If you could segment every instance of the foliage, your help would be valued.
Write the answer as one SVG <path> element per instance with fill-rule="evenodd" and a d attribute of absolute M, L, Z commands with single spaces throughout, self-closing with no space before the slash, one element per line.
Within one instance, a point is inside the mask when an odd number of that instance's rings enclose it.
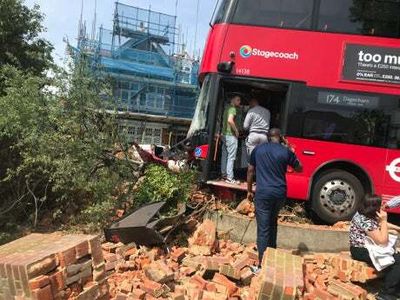
<path fill-rule="evenodd" d="M 36 226 L 43 211 L 58 211 L 53 215 L 64 223 L 78 211 L 90 206 L 109 208 L 112 195 L 119 183 L 127 179 L 133 180 L 136 167 L 126 161 L 118 160 L 112 155 L 112 150 L 116 144 L 124 144 L 118 135 L 114 114 L 107 113 L 105 109 L 106 99 L 110 98 L 110 89 L 107 82 L 93 77 L 85 62 L 76 65 L 70 74 L 63 72 L 58 73 L 52 78 L 44 78 L 20 71 L 13 67 L 6 67 L 1 69 L 6 86 L 5 95 L 0 97 L 0 171 L 0 192 L 3 196 L 3 200 L 0 204 L 0 229 L 6 222 L 25 223 Z"/>
<path fill-rule="evenodd" d="M 46 30 L 42 24 L 44 16 L 40 13 L 38 4 L 31 9 L 24 5 L 21 0 L 0 0 L 0 65 L 8 64 L 16 67 L 22 70 L 26 70 L 36 75 L 40 75 L 44 71 L 49 68 L 52 62 L 51 52 L 53 48 L 49 42 L 38 36 Z"/>
<path fill-rule="evenodd" d="M 139 205 L 152 202 L 165 201 L 172 205 L 176 204 L 178 202 L 183 202 L 187 200 L 195 182 L 196 172 L 192 170 L 176 174 L 159 165 L 149 165 L 145 171 L 145 177 L 134 197 L 135 199 L 135 205 L 139 206 Z"/>
<path fill-rule="evenodd" d="M 20 235 L 22 231 L 41 226 L 45 229 L 59 229 L 61 224 L 88 224 L 90 229 L 98 230 L 103 227 L 114 213 L 115 209 L 121 206 L 127 193 L 118 193 L 117 188 L 128 182 L 133 186 L 141 171 L 141 166 L 135 165 L 128 160 L 116 159 L 112 152 L 117 147 L 127 150 L 127 142 L 118 133 L 116 115 L 107 110 L 113 107 L 111 94 L 112 89 L 108 81 L 101 77 L 101 73 L 93 73 L 90 65 L 84 57 L 75 57 L 75 63 L 68 72 L 53 67 L 50 54 L 53 47 L 38 35 L 44 31 L 42 24 L 43 16 L 36 5 L 33 9 L 28 9 L 21 0 L 0 0 L 0 112 L 0 194 L 3 198 L 0 202 L 0 244 Z M 168 201 L 171 205 L 179 201 L 184 201 L 188 198 L 195 176 L 194 172 L 173 174 L 161 166 L 149 166 L 146 171 L 146 178 L 138 188 L 135 198 L 135 207 L 145 203 L 162 200 Z"/>

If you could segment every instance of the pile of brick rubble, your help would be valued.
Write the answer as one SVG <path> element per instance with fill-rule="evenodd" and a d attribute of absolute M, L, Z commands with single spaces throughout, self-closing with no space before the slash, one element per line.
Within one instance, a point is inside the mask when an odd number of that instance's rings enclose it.
<path fill-rule="evenodd" d="M 101 244 L 98 237 L 85 235 L 33 234 L 0 247 L 0 300 L 24 300 L 31 299 L 41 300 L 64 299 L 92 300 L 103 299 L 146 299 L 201 300 L 240 299 L 248 300 L 259 299 L 369 299 L 371 295 L 358 285 L 378 276 L 373 269 L 362 263 L 352 260 L 346 253 L 338 254 L 296 255 L 294 251 L 269 249 L 264 254 L 261 271 L 255 276 L 250 268 L 258 263 L 258 256 L 254 244 L 245 246 L 222 238 L 218 239 L 215 224 L 211 221 L 205 220 L 188 240 L 188 247 L 174 247 L 168 251 L 157 248 L 136 247 L 134 244 L 106 243 Z"/>
<path fill-rule="evenodd" d="M 298 256 L 287 250 L 267 249 L 263 259 L 261 271 L 254 275 L 250 267 L 257 265 L 258 257 L 253 244 L 245 246 L 228 240 L 217 240 L 215 223 L 205 220 L 188 241 L 188 248 L 173 247 L 169 254 L 157 248 L 149 249 L 132 245 L 108 243 L 102 244 L 111 297 L 118 300 L 131 299 L 202 299 L 207 300 L 234 299 L 366 299 L 371 297 L 366 291 L 354 283 L 363 283 L 378 276 L 373 269 L 362 263 L 354 261 L 345 253 L 337 255 L 325 254 Z"/>

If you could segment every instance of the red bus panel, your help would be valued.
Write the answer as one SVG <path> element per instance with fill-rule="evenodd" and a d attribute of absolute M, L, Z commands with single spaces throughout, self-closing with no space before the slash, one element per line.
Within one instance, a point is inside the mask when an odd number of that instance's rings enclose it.
<path fill-rule="evenodd" d="M 218 24 L 210 31 L 206 48 L 204 54 L 200 72 L 202 74 L 213 72 L 217 72 L 217 63 L 224 61 L 229 61 L 231 52 L 236 53 L 236 66 L 234 73 L 238 75 L 305 82 L 308 86 L 325 87 L 356 91 L 392 94 L 400 95 L 400 84 L 395 84 L 363 81 L 354 82 L 342 79 L 342 70 L 346 45 L 351 44 L 396 48 L 400 48 L 400 39 L 394 39 L 353 35 L 305 31 L 259 27 L 253 27 L 229 24 Z M 394 67 L 398 67 L 398 73 L 400 73 L 400 57 L 393 58 Z"/>

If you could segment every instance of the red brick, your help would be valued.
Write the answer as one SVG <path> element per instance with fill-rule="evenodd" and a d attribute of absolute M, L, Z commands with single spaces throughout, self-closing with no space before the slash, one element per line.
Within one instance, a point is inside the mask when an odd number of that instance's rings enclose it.
<path fill-rule="evenodd" d="M 38 300 L 53 300 L 53 296 L 52 291 L 50 285 L 46 285 L 48 286 L 38 289 L 32 291 L 32 295 L 33 299 Z"/>
<path fill-rule="evenodd" d="M 314 283 L 314 285 L 316 289 L 325 290 L 327 289 L 325 282 L 320 278 L 322 277 L 317 277 L 317 279 Z"/>
<path fill-rule="evenodd" d="M 96 236 L 96 237 L 88 241 L 89 247 L 89 252 L 92 258 L 94 268 L 95 267 L 96 269 L 96 267 L 104 262 L 104 259 L 102 251 L 101 244 L 99 237 Z"/>
<path fill-rule="evenodd" d="M 216 292 L 217 290 L 216 284 L 212 282 L 207 282 L 205 290 L 206 289 L 208 291 L 212 292 Z"/>
<path fill-rule="evenodd" d="M 233 268 L 232 265 L 228 264 L 230 265 L 224 265 L 220 266 L 220 268 L 219 272 L 224 275 L 228 277 L 236 280 L 240 280 L 241 275 L 240 270 Z"/>
<path fill-rule="evenodd" d="M 39 289 L 44 287 L 50 283 L 49 276 L 41 275 L 35 278 L 30 280 L 29 282 L 29 286 L 31 290 Z"/>
<path fill-rule="evenodd" d="M 180 293 L 184 294 L 185 292 L 185 286 L 181 285 L 175 285 L 174 290 L 175 293 Z"/>
<path fill-rule="evenodd" d="M 143 269 L 143 268 L 151 263 L 151 260 L 147 257 L 143 257 L 144 256 L 140 257 L 137 257 L 139 258 L 135 259 L 136 264 L 139 270 Z"/>
<path fill-rule="evenodd" d="M 337 300 L 335 296 L 334 296 L 328 292 L 327 291 L 316 288 L 314 291 L 314 293 L 317 298 L 317 299 L 326 300 Z"/>
<path fill-rule="evenodd" d="M 349 279 L 346 273 L 347 272 L 341 271 L 340 270 L 337 274 L 338 279 L 344 282 L 350 281 L 349 280 Z"/>
<path fill-rule="evenodd" d="M 315 261 L 316 259 L 317 266 L 321 267 L 322 266 L 325 264 L 325 257 L 322 255 L 315 255 Z"/>
<path fill-rule="evenodd" d="M 199 275 L 195 275 L 190 278 L 189 282 L 194 284 L 198 286 L 201 290 L 205 289 L 208 282 L 209 281 L 207 281 L 200 276 Z"/>
<path fill-rule="evenodd" d="M 185 297 L 183 293 L 179 293 L 175 292 L 170 295 L 171 300 L 185 300 Z"/>
<path fill-rule="evenodd" d="M 229 296 L 229 292 L 227 287 L 223 285 L 218 283 L 214 283 L 216 290 L 217 293 L 223 294 L 227 296 L 227 297 Z"/>
<path fill-rule="evenodd" d="M 248 250 L 247 252 L 246 250 L 246 255 L 251 259 L 257 262 L 258 262 L 259 258 L 258 259 L 258 254 L 257 252 Z"/>
<path fill-rule="evenodd" d="M 92 282 L 90 282 L 84 286 L 83 291 L 77 296 L 76 300 L 89 300 L 98 299 L 100 295 L 99 290 L 99 285 Z"/>
<path fill-rule="evenodd" d="M 56 269 L 57 265 L 57 261 L 55 256 L 53 255 L 52 255 L 48 257 L 34 263 L 28 266 L 28 274 L 29 278 L 32 278 L 36 277 L 40 275 L 46 274 Z"/>
<path fill-rule="evenodd" d="M 115 300 L 127 300 L 128 298 L 128 296 L 127 295 L 122 293 L 118 293 L 115 298 Z"/>
<path fill-rule="evenodd" d="M 65 250 L 58 254 L 59 261 L 62 268 L 67 266 L 71 264 L 73 264 L 77 261 L 76 256 L 76 251 L 74 247 L 66 250 Z"/>
<path fill-rule="evenodd" d="M 231 281 L 223 275 L 216 273 L 213 278 L 212 281 L 219 284 L 223 285 L 227 289 L 229 297 L 230 296 L 237 291 L 237 287 L 234 282 Z"/>
<path fill-rule="evenodd" d="M 121 260 L 119 261 L 118 261 L 115 267 L 116 272 L 122 273 L 128 271 L 131 267 L 131 266 L 127 261 Z"/>
<path fill-rule="evenodd" d="M 210 271 L 219 271 L 222 265 L 228 264 L 232 261 L 227 257 L 218 256 L 214 256 L 212 257 L 204 257 L 204 259 L 202 263 L 205 270 Z"/>
<path fill-rule="evenodd" d="M 115 262 L 107 262 L 105 265 L 105 269 L 107 272 L 115 269 L 117 264 L 117 261 L 113 261 Z"/>
<path fill-rule="evenodd" d="M 171 252 L 171 259 L 174 261 L 179 262 L 184 258 L 186 254 L 186 250 L 183 248 L 177 248 L 177 249 Z"/>
<path fill-rule="evenodd" d="M 242 269 L 240 273 L 240 279 L 244 285 L 250 285 L 251 279 L 254 275 L 254 274 L 250 268 L 249 267 L 245 267 L 247 268 Z"/>
<path fill-rule="evenodd" d="M 118 248 L 117 244 L 109 242 L 108 242 L 101 244 L 101 248 L 105 251 L 111 253 L 115 253 L 117 248 Z"/>
<path fill-rule="evenodd" d="M 75 247 L 76 254 L 76 258 L 79 259 L 88 255 L 89 253 L 89 246 L 88 241 L 84 241 Z"/>
<path fill-rule="evenodd" d="M 186 290 L 186 292 L 188 299 L 195 300 L 201 300 L 202 298 L 203 291 L 195 287 L 188 287 Z"/>
<path fill-rule="evenodd" d="M 128 280 L 124 280 L 119 286 L 119 290 L 123 293 L 128 294 L 132 291 L 133 287 L 132 282 L 131 284 Z"/>
<path fill-rule="evenodd" d="M 195 255 L 211 255 L 216 245 L 216 227 L 213 222 L 209 220 L 205 220 L 197 229 L 193 235 L 193 236 L 188 239 L 189 245 L 189 252 Z"/>
<path fill-rule="evenodd" d="M 367 292 L 363 289 L 362 288 L 351 283 L 344 283 L 340 281 L 336 280 L 334 280 L 329 282 L 328 288 L 328 292 L 336 296 L 342 297 L 345 299 L 360 299 L 365 300 L 367 295 Z"/>
<path fill-rule="evenodd" d="M 124 254 L 126 260 L 127 260 L 131 258 L 131 256 L 135 256 L 137 254 L 138 250 L 135 248 L 130 248 L 132 249 L 128 249 Z"/>
<path fill-rule="evenodd" d="M 232 265 L 232 266 L 235 270 L 240 272 L 243 268 L 247 266 L 252 265 L 252 262 L 247 255 L 240 255 L 242 256 L 238 257 Z"/>
<path fill-rule="evenodd" d="M 119 258 L 127 260 L 128 259 L 130 255 L 135 254 L 137 250 L 136 247 L 137 246 L 133 243 L 129 243 L 131 244 L 124 245 L 118 248 L 117 248 L 115 252 L 118 257 Z M 129 251 L 132 250 L 134 251 Z"/>
<path fill-rule="evenodd" d="M 164 262 L 160 261 L 156 261 L 152 263 L 146 266 L 145 265 L 144 271 L 147 277 L 152 280 L 159 283 L 165 283 L 170 281 L 174 279 L 174 274 L 172 271 Z"/>
<path fill-rule="evenodd" d="M 317 300 L 317 296 L 313 293 L 306 293 L 303 298 L 303 300 Z"/>
<path fill-rule="evenodd" d="M 204 291 L 203 290 L 202 300 L 226 300 L 228 299 L 226 295 L 214 292 Z M 235 299 L 237 299 L 236 297 Z"/>
<path fill-rule="evenodd" d="M 144 279 L 143 284 L 144 282 L 143 289 L 144 291 L 151 294 L 155 297 L 157 297 L 161 296 L 164 292 L 163 286 L 159 283 L 155 282 L 151 280 Z"/>
<path fill-rule="evenodd" d="M 138 299 L 142 300 L 145 299 L 146 292 L 140 289 L 133 289 L 131 293 L 131 297 L 132 295 L 134 299 Z"/>
<path fill-rule="evenodd" d="M 105 265 L 103 262 L 102 264 L 97 266 L 97 267 L 93 269 L 93 280 L 97 282 L 99 282 L 106 278 L 106 272 Z"/>
<path fill-rule="evenodd" d="M 60 291 L 64 290 L 66 286 L 65 283 L 65 274 L 63 271 L 59 270 L 61 271 L 56 271 L 50 274 L 49 277 L 52 290 L 53 294 L 55 295 L 59 293 Z"/>
<path fill-rule="evenodd" d="M 99 291 L 100 297 L 108 297 L 109 295 L 109 286 L 107 281 L 102 282 L 104 283 L 99 283 Z"/>
<path fill-rule="evenodd" d="M 117 255 L 113 253 L 106 253 L 108 252 L 104 253 L 104 255 L 103 255 L 106 262 L 112 262 L 117 261 Z"/>
<path fill-rule="evenodd" d="M 307 263 L 304 265 L 305 273 L 309 274 L 313 273 L 315 269 L 315 265 L 313 264 Z"/>

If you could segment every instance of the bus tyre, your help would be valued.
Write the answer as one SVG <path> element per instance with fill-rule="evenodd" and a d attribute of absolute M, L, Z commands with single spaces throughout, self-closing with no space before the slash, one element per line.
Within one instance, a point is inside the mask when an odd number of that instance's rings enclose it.
<path fill-rule="evenodd" d="M 316 179 L 312 192 L 312 203 L 313 211 L 325 222 L 329 224 L 333 224 L 339 221 L 350 220 L 356 211 L 359 203 L 361 202 L 364 195 L 364 189 L 359 179 L 352 174 L 348 172 L 340 170 L 331 170 L 322 174 Z"/>

